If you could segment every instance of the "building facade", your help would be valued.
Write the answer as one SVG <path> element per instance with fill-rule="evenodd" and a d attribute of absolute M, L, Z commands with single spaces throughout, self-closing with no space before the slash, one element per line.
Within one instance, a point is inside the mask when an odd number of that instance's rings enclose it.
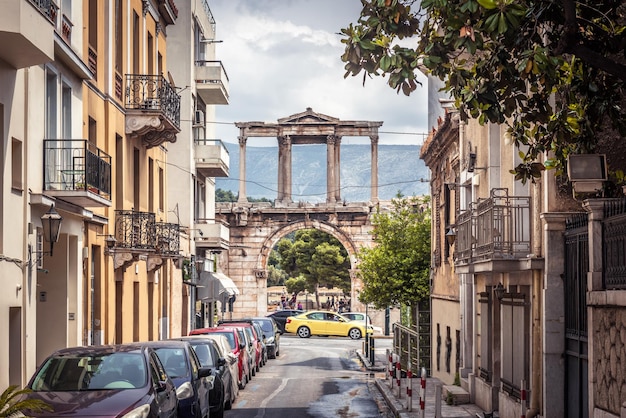
<path fill-rule="evenodd" d="M 167 32 L 175 22 L 178 11 L 173 0 L 60 1 L 8 0 L 3 14 L 0 59 L 3 155 L 2 162 L 2 217 L 0 270 L 13 291 L 0 295 L 0 342 L 0 386 L 24 385 L 42 359 L 52 351 L 67 346 L 147 340 L 179 335 L 189 312 L 175 295 L 177 285 L 181 287 L 179 223 L 169 217 L 167 201 L 168 144 L 175 141 L 180 130 L 180 99 L 167 68 Z M 60 216 L 59 234 L 50 239 L 49 228 L 56 220 Z"/>

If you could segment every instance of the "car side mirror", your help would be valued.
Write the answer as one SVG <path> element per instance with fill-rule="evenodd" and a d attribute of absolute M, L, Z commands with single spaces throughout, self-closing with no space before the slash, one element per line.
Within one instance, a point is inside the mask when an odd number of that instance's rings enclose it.
<path fill-rule="evenodd" d="M 201 378 L 210 376 L 212 373 L 212 372 L 211 368 L 207 367 L 200 367 L 198 370 L 198 377 Z"/>
<path fill-rule="evenodd" d="M 158 392 L 164 392 L 167 388 L 167 381 L 165 380 L 163 381 L 159 381 L 157 385 L 156 390 Z"/>
<path fill-rule="evenodd" d="M 226 359 L 224 357 L 220 357 L 217 361 L 217 366 L 220 367 L 225 365 L 226 363 Z"/>
<path fill-rule="evenodd" d="M 239 348 L 241 349 L 243 349 L 247 346 L 243 343 L 240 343 Z"/>

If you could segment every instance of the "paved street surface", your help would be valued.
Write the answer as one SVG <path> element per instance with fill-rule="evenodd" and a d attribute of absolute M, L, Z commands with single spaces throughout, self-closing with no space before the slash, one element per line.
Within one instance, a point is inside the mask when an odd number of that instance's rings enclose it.
<path fill-rule="evenodd" d="M 226 418 L 278 418 L 282 417 L 341 418 L 389 418 L 393 417 L 381 393 L 377 388 L 373 373 L 367 370 L 357 354 L 358 350 L 362 349 L 363 340 L 353 340 L 346 338 L 313 337 L 302 339 L 289 334 L 282 334 L 280 342 L 280 354 L 278 358 L 269 360 L 239 394 L 232 410 L 224 412 Z"/>

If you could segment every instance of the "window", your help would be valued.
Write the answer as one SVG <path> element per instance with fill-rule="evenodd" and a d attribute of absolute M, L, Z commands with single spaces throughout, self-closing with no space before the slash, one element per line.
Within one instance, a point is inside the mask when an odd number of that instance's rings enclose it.
<path fill-rule="evenodd" d="M 159 167 L 158 171 L 159 189 L 159 211 L 163 211 L 165 206 L 164 201 L 165 203 L 165 184 L 164 171 L 162 167 Z"/>
<path fill-rule="evenodd" d="M 21 141 L 15 138 L 12 138 L 11 147 L 12 176 L 12 189 L 23 191 L 23 146 Z"/>
<path fill-rule="evenodd" d="M 148 160 L 148 212 L 154 212 L 154 161 L 151 157 Z"/>
<path fill-rule="evenodd" d="M 501 302 L 501 351 L 502 355 L 501 364 L 501 372 L 502 390 L 515 397 L 520 398 L 520 385 L 522 380 L 528 381 L 528 376 L 527 367 L 529 354 L 528 351 L 528 307 L 525 301 L 525 295 L 518 293 L 506 293 Z"/>
<path fill-rule="evenodd" d="M 149 73 L 153 73 L 154 71 L 154 38 L 152 34 L 148 32 L 147 47 L 147 72 Z"/>
<path fill-rule="evenodd" d="M 492 374 L 492 352 L 490 343 L 492 330 L 491 325 L 492 307 L 491 290 L 491 286 L 487 286 L 487 291 L 479 293 L 479 299 L 480 311 L 478 314 L 477 326 L 478 324 L 477 336 L 477 340 L 479 344 L 478 351 L 478 364 L 479 376 L 487 382 L 491 382 Z"/>
<path fill-rule="evenodd" d="M 72 139 L 72 128 L 71 124 L 72 118 L 72 105 L 71 107 L 72 93 L 71 88 L 67 83 L 62 83 L 61 92 L 61 121 L 62 125 L 61 128 L 61 135 L 62 139 Z"/>
<path fill-rule="evenodd" d="M 58 78 L 57 74 L 48 68 L 46 74 L 46 87 L 45 122 L 45 137 L 48 139 L 58 139 L 58 125 L 57 116 L 58 112 L 57 95 L 57 82 Z"/>
<path fill-rule="evenodd" d="M 140 26 L 139 18 L 138 14 L 133 10 L 133 23 L 132 54 L 132 68 L 133 74 L 139 74 L 140 70 L 139 66 L 140 60 L 140 37 L 139 30 L 140 32 L 139 24 Z"/>

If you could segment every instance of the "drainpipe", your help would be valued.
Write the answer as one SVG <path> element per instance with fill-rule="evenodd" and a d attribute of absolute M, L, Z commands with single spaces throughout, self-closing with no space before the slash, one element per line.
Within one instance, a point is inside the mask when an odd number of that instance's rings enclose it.
<path fill-rule="evenodd" d="M 532 361 L 531 378 L 530 407 L 526 414 L 526 418 L 534 418 L 539 414 L 541 405 L 542 387 L 542 350 L 543 344 L 542 339 L 543 331 L 541 326 L 542 322 L 542 270 L 533 269 L 532 274 L 532 336 L 533 340 L 532 349 Z M 541 192 L 541 180 L 537 180 L 532 186 L 532 215 L 531 219 L 535 220 L 532 233 L 533 241 L 533 253 L 539 258 L 542 254 L 542 227 L 540 217 L 542 205 Z"/>

